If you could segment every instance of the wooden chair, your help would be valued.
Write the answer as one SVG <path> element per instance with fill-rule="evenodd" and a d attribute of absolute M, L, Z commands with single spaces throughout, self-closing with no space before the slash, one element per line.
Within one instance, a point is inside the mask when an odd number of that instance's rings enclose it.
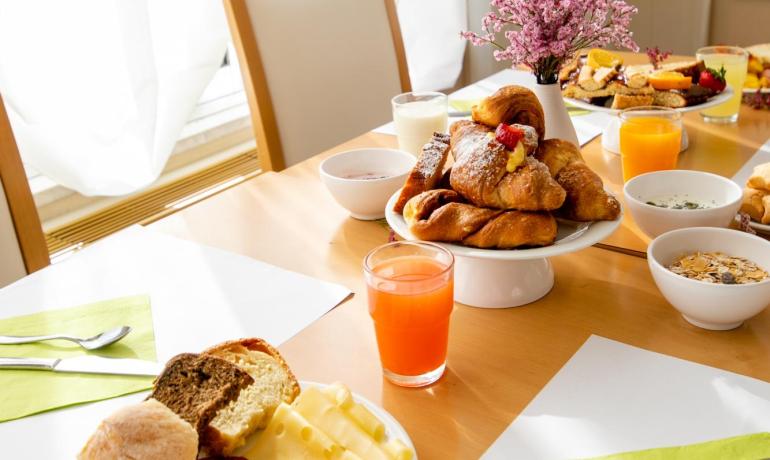
<path fill-rule="evenodd" d="M 26 275 L 50 264 L 49 255 L 38 214 L 22 164 L 18 150 L 2 99 L 0 96 L 0 288 Z"/>
<path fill-rule="evenodd" d="M 259 155 L 264 170 L 281 170 L 392 119 L 390 99 L 397 94 L 411 90 L 405 54 L 398 22 L 394 0 L 223 0 L 241 67 L 250 106 Z"/>

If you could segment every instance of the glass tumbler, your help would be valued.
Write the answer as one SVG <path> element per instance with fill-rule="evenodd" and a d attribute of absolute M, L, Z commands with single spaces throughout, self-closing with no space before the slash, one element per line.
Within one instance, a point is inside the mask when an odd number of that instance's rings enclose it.
<path fill-rule="evenodd" d="M 723 67 L 726 71 L 725 76 L 727 84 L 733 91 L 732 97 L 723 104 L 701 111 L 704 121 L 714 123 L 733 123 L 737 121 L 742 98 L 743 85 L 747 74 L 748 52 L 742 48 L 733 46 L 713 46 L 697 49 L 696 58 L 704 61 L 705 66 L 717 70 Z"/>
<path fill-rule="evenodd" d="M 448 99 L 445 94 L 438 92 L 410 92 L 397 95 L 392 100 L 393 116 L 399 149 L 409 152 L 415 155 L 419 155 L 424 144 L 430 141 L 434 132 L 444 133 L 447 129 L 448 119 Z"/>
<path fill-rule="evenodd" d="M 369 312 L 373 320 L 384 377 L 393 383 L 401 386 L 416 387 L 428 385 L 438 380 L 445 370 L 450 316 L 453 309 L 453 280 L 454 258 L 451 252 L 436 244 L 424 242 L 394 242 L 375 248 L 364 259 L 364 273 L 367 285 Z"/>
<path fill-rule="evenodd" d="M 623 176 L 624 182 L 638 175 L 653 171 L 675 169 L 681 146 L 682 126 L 680 113 L 670 108 L 654 106 L 643 106 L 626 109 L 620 113 L 621 124 L 620 129 L 620 148 Z"/>

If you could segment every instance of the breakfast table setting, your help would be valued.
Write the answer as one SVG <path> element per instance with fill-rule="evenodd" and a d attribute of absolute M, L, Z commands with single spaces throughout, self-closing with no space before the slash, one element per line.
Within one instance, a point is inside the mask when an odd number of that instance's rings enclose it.
<path fill-rule="evenodd" d="M 626 28 L 636 9 L 614 0 L 612 34 L 574 42 L 559 62 L 528 60 L 514 40 L 499 53 L 516 65 L 451 93 L 409 92 L 392 98 L 393 120 L 281 171 L 265 172 L 147 225 L 126 228 L 0 290 L 0 458 L 193 458 L 554 459 L 757 459 L 770 457 L 770 226 L 761 222 L 770 212 L 770 180 L 770 111 L 740 102 L 744 91 L 729 72 L 712 72 L 712 50 L 675 57 L 656 49 L 640 54 Z M 475 46 L 491 45 L 500 29 L 494 21 L 523 21 L 505 7 L 483 21 L 485 34 L 461 32 Z M 725 62 L 752 54 L 724 47 Z M 713 112 L 735 99 L 734 113 Z M 608 44 L 628 51 L 604 51 Z"/>

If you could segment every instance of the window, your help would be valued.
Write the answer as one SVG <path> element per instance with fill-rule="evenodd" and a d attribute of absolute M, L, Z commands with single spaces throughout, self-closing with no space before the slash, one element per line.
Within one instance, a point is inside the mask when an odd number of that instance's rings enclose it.
<path fill-rule="evenodd" d="M 233 43 L 229 44 L 221 66 L 203 93 L 196 107 L 181 132 L 172 154 L 161 176 L 149 189 L 162 186 L 248 152 L 255 158 L 253 151 L 255 147 L 251 125 L 249 108 Z M 56 183 L 25 164 L 30 186 L 46 232 L 55 231 L 73 222 L 146 192 L 145 190 L 123 197 L 86 197 Z M 212 184 L 200 184 L 204 189 Z"/>

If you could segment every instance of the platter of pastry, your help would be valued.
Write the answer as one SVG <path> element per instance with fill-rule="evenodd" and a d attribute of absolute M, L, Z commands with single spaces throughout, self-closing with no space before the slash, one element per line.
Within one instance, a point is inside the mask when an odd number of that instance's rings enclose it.
<path fill-rule="evenodd" d="M 405 430 L 387 411 L 351 391 L 342 383 L 324 384 L 298 381 L 278 351 L 262 339 L 246 338 L 218 344 L 200 353 L 183 353 L 171 358 L 155 381 L 151 392 L 145 401 L 121 408 L 101 422 L 78 455 L 78 460 L 98 460 L 120 458 L 162 458 L 191 459 L 235 458 L 254 460 L 297 458 L 409 460 L 416 458 L 414 447 Z"/>
<path fill-rule="evenodd" d="M 766 234 L 770 234 L 770 163 L 756 165 L 744 188 L 743 199 L 740 211 L 744 212 L 749 215 L 750 219 L 749 226 L 758 232 Z"/>
<path fill-rule="evenodd" d="M 594 49 L 580 54 L 561 69 L 559 79 L 565 101 L 577 107 L 593 111 L 616 113 L 628 108 L 643 106 L 662 106 L 685 112 L 705 109 L 726 102 L 733 94 L 731 87 L 719 83 L 717 74 L 703 78 L 706 68 L 702 61 L 695 60 L 661 63 L 656 70 L 651 64 L 631 65 L 624 65 L 622 57 L 602 49 Z"/>
<path fill-rule="evenodd" d="M 527 88 L 513 85 L 501 88 L 472 108 L 472 120 L 463 120 L 453 123 L 448 134 L 435 133 L 423 149 L 403 188 L 392 196 L 386 206 L 386 220 L 395 232 L 404 239 L 440 242 L 456 255 L 481 259 L 527 260 L 544 258 L 578 250 L 597 243 L 611 234 L 621 222 L 622 212 L 619 201 L 604 188 L 601 178 L 584 162 L 578 147 L 565 140 L 545 139 L 545 126 L 542 108 L 536 96 Z"/>
<path fill-rule="evenodd" d="M 758 91 L 763 94 L 770 93 L 770 43 L 766 43 L 750 46 L 745 48 L 749 53 L 747 73 L 743 88 L 744 94 L 754 94 Z"/>

